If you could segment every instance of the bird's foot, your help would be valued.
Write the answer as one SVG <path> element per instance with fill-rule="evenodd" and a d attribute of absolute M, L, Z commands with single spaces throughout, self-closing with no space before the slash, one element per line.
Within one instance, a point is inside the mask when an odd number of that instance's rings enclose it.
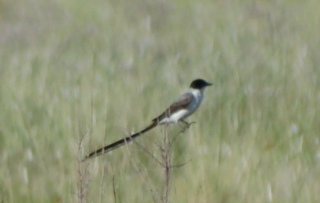
<path fill-rule="evenodd" d="M 190 123 L 184 120 L 182 120 L 180 121 L 186 125 L 182 127 L 182 132 L 186 132 L 184 131 L 187 130 L 191 125 L 197 123 L 194 121 L 190 122 Z"/>

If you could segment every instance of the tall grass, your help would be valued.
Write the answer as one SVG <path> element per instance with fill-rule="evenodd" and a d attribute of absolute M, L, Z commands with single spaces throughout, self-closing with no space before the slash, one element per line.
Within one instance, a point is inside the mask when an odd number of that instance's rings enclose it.
<path fill-rule="evenodd" d="M 197 122 L 174 142 L 170 155 L 171 163 L 184 166 L 171 169 L 168 196 L 170 202 L 318 202 L 320 186 L 318 179 L 320 168 L 320 101 L 319 37 L 320 25 L 319 2 L 310 0 L 304 2 L 296 1 L 150 1 L 146 0 L 124 1 L 44 1 L 0 0 L 0 7 L 0 181 L 0 202 L 159 202 L 163 185 L 163 168 L 138 145 L 146 147 L 156 158 L 162 155 L 157 144 L 163 140 L 165 129 L 160 127 L 138 139 L 139 145 L 134 143 L 103 156 L 78 165 L 77 160 L 89 151 L 143 128 L 181 93 L 193 79 L 200 77 L 214 83 L 214 87 L 208 88 L 202 106 L 189 120 Z M 179 126 L 171 126 L 169 135 L 179 131 Z"/>

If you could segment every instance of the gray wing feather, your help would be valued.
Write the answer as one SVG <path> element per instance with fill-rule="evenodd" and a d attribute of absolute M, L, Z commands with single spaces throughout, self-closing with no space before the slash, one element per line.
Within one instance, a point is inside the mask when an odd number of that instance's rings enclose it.
<path fill-rule="evenodd" d="M 165 118 L 166 117 L 170 116 L 172 112 L 175 112 L 181 109 L 187 108 L 187 107 L 192 100 L 194 95 L 188 92 L 181 96 L 174 102 L 170 105 L 170 107 L 165 110 L 161 115 L 157 117 L 152 120 L 154 122 L 158 122 Z"/>

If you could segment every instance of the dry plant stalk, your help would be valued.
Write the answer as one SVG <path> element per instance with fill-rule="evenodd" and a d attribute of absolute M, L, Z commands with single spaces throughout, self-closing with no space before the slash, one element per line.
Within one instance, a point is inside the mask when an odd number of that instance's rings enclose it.
<path fill-rule="evenodd" d="M 77 201 L 78 203 L 82 203 L 85 202 L 85 198 L 88 190 L 87 191 L 88 182 L 89 182 L 87 177 L 88 163 L 87 165 L 83 167 L 83 164 L 81 160 L 82 144 L 85 134 L 84 132 L 80 137 L 77 147 L 77 156 L 78 154 L 77 161 L 77 172 L 78 176 L 77 185 Z"/>
<path fill-rule="evenodd" d="M 196 122 L 192 122 L 190 123 L 186 123 L 186 125 L 174 136 L 170 139 L 169 130 L 169 125 L 166 125 L 164 133 L 163 142 L 161 146 L 159 146 L 161 153 L 161 162 L 160 166 L 163 168 L 164 176 L 164 182 L 162 192 L 161 202 L 164 203 L 168 203 L 169 197 L 170 177 L 171 168 L 176 167 L 181 167 L 185 165 L 186 163 L 181 164 L 177 165 L 172 165 L 171 160 L 171 149 L 173 144 L 176 140 L 178 136 L 179 135 L 185 132 L 191 125 L 195 123 Z"/>

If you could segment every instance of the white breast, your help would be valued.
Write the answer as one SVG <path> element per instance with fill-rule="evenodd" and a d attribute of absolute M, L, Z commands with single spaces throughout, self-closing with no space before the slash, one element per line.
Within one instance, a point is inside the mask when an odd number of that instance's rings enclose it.
<path fill-rule="evenodd" d="M 197 109 L 200 105 L 203 99 L 203 89 L 201 90 L 195 89 L 189 90 L 194 96 L 194 97 L 189 106 L 188 107 L 189 111 L 190 111 L 188 115 L 187 116 L 191 115 L 193 112 L 197 110 Z"/>

